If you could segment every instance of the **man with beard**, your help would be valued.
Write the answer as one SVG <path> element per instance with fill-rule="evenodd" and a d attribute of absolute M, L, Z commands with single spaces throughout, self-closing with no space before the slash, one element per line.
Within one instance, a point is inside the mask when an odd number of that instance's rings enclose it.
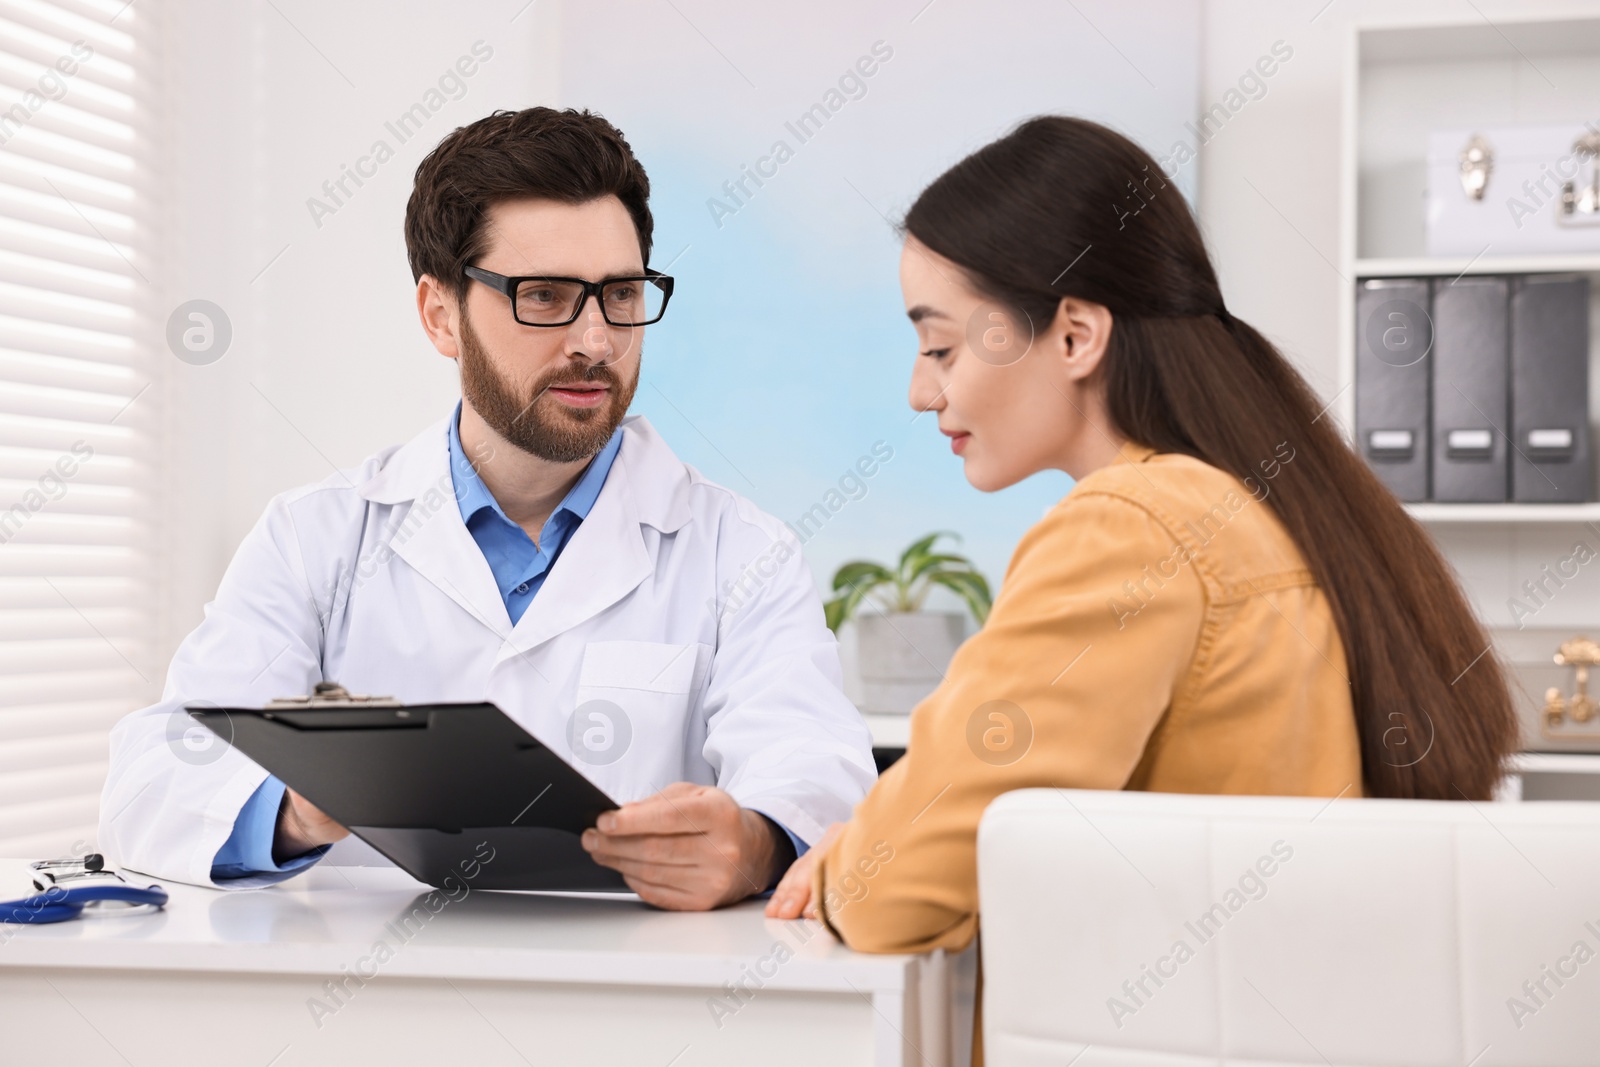
<path fill-rule="evenodd" d="M 229 889 L 267 884 L 306 869 L 349 831 L 234 748 L 196 748 L 183 705 L 258 706 L 327 680 L 421 704 L 491 701 L 623 805 L 583 834 L 582 846 L 647 901 L 667 909 L 704 910 L 767 890 L 830 823 L 845 820 L 874 777 L 869 738 L 860 716 L 841 693 L 836 646 L 793 533 L 741 497 L 681 463 L 644 417 L 626 415 L 638 383 L 644 327 L 664 316 L 674 280 L 647 267 L 652 237 L 648 179 L 619 131 L 593 113 L 534 108 L 495 114 L 450 133 L 419 166 L 404 226 L 422 326 L 436 350 L 459 365 L 462 399 L 447 419 L 350 471 L 277 497 L 238 551 L 203 622 L 174 656 L 162 702 L 126 717 L 112 733 L 112 763 L 102 801 L 100 848 L 123 865 L 158 876 Z"/>

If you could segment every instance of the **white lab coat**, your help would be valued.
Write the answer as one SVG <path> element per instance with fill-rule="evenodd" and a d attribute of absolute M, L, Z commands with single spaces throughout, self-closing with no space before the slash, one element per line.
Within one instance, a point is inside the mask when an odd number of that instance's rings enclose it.
<path fill-rule="evenodd" d="M 813 843 L 832 822 L 846 820 L 875 777 L 867 728 L 842 691 L 836 641 L 826 626 L 814 583 L 790 529 L 680 461 L 643 416 L 631 416 L 604 488 L 519 621 L 513 627 L 490 570 L 459 514 L 448 466 L 447 420 L 343 473 L 276 497 L 236 553 L 200 626 L 183 641 L 170 666 L 162 702 L 124 717 L 111 732 L 110 770 L 102 798 L 98 845 L 111 862 L 161 878 L 210 887 L 212 861 L 266 771 L 230 745 L 196 749 L 185 702 L 252 708 L 331 679 L 355 693 L 392 695 L 408 703 L 491 701 L 620 802 L 643 798 L 676 781 L 714 784 Z M 596 699 L 623 709 L 632 736 L 620 758 L 606 763 L 569 745 L 569 721 L 580 706 Z M 225 888 L 245 888 L 280 879 L 282 875 L 225 881 Z M 609 756 L 603 726 L 597 747 L 578 730 L 579 743 Z"/>

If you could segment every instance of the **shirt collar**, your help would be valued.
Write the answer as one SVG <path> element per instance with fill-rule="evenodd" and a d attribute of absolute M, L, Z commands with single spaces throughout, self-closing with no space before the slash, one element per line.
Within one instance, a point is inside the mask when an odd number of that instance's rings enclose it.
<path fill-rule="evenodd" d="M 1127 441 L 1119 449 L 1119 457 L 1112 462 L 1142 463 L 1158 451 L 1154 448 L 1132 441 Z"/>
<path fill-rule="evenodd" d="M 448 434 L 451 476 L 462 520 L 466 522 L 487 506 L 506 523 L 511 521 L 465 456 L 458 429 L 461 405 L 459 401 L 448 423 Z M 623 433 L 619 427 L 552 513 L 552 517 L 564 511 L 581 520 L 588 515 L 599 495 L 620 446 Z"/>
<path fill-rule="evenodd" d="M 709 484 L 697 471 L 681 462 L 644 415 L 631 413 L 618 425 L 623 438 L 604 483 L 609 486 L 615 473 L 617 484 L 612 490 L 629 523 L 637 521 L 664 533 L 678 531 L 696 516 L 690 501 L 699 486 Z M 384 448 L 355 470 L 330 477 L 354 480 L 360 498 L 379 505 L 426 502 L 453 489 L 448 426 L 457 419 L 454 408 L 451 413 L 435 421 L 403 445 Z M 604 510 L 607 494 L 603 488 L 595 503 L 595 511 Z"/>

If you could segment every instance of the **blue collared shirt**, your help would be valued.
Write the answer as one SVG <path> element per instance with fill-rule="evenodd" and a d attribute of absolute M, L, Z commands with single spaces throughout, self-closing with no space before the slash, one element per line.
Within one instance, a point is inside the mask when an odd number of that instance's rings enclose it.
<path fill-rule="evenodd" d="M 536 544 L 523 528 L 510 520 L 465 456 L 457 427 L 460 405 L 450 422 L 449 444 L 452 479 L 462 518 L 490 567 L 513 625 L 520 619 L 575 530 L 588 515 L 600 493 L 621 444 L 623 432 L 619 427 L 545 522 Z"/>
<path fill-rule="evenodd" d="M 524 529 L 509 519 L 465 456 L 458 430 L 460 402 L 449 422 L 448 443 L 452 481 L 461 517 L 490 568 L 510 619 L 515 625 L 543 584 L 554 563 L 599 496 L 620 447 L 623 431 L 619 427 L 545 522 L 537 544 Z M 320 858 L 330 846 L 322 846 L 277 865 L 271 856 L 277 816 L 286 788 L 282 781 L 270 775 L 243 806 L 230 836 L 214 858 L 212 880 L 280 873 L 287 877 Z M 798 856 L 807 850 L 807 844 L 774 819 L 790 838 Z"/>

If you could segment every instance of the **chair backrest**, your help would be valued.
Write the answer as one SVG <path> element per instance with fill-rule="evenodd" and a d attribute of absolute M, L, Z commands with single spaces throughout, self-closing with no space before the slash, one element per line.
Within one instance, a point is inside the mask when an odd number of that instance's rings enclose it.
<path fill-rule="evenodd" d="M 1218 796 L 1034 789 L 1008 793 L 989 806 L 977 835 L 985 1050 L 988 1067 L 1053 1064 L 1077 1067 L 1261 1067 L 1306 1064 L 1345 1067 L 1491 1067 L 1502 1064 L 1573 1065 L 1600 1063 L 1600 803 L 1488 803 Z"/>

